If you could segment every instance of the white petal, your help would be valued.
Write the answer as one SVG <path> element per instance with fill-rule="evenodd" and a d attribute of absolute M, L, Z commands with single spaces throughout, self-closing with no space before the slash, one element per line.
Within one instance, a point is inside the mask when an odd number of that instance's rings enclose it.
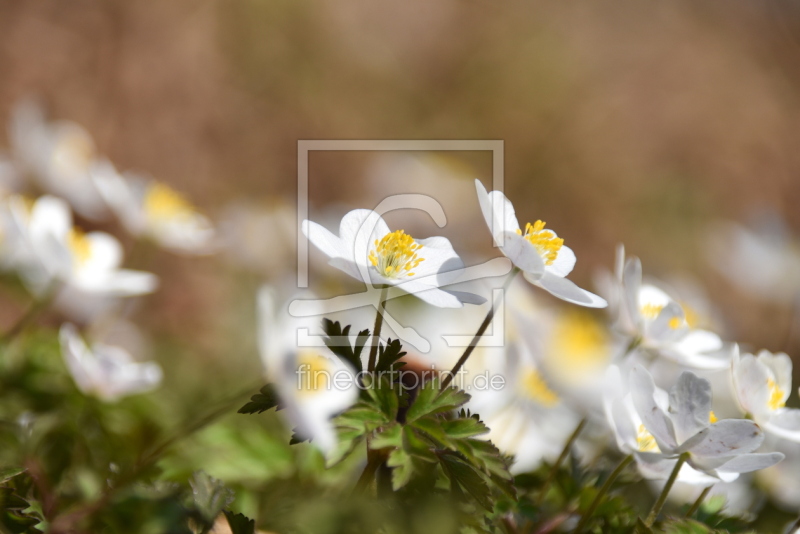
<path fill-rule="evenodd" d="M 500 246 L 502 252 L 507 257 L 520 269 L 530 276 L 536 279 L 540 278 L 545 272 L 545 264 L 536 248 L 525 238 L 513 232 L 504 232 L 504 244 Z"/>
<path fill-rule="evenodd" d="M 344 257 L 352 259 L 352 256 L 348 256 L 345 252 L 345 248 L 341 239 L 319 224 L 309 220 L 304 220 L 301 228 L 303 233 L 309 240 L 313 244 L 325 254 L 332 258 Z"/>
<path fill-rule="evenodd" d="M 494 191 L 487 193 L 482 183 L 478 179 L 475 182 L 478 199 L 482 214 L 498 246 L 503 246 L 503 232 L 516 233 L 520 228 L 513 205 L 505 196 L 501 191 Z"/>
<path fill-rule="evenodd" d="M 733 379 L 737 398 L 743 409 L 760 419 L 768 417 L 770 412 L 768 405 L 770 397 L 770 390 L 767 384 L 770 378 L 768 368 L 749 353 L 740 357 L 734 356 Z"/>
<path fill-rule="evenodd" d="M 563 245 L 559 250 L 556 258 L 552 264 L 545 267 L 546 270 L 558 276 L 563 277 L 567 276 L 573 269 L 576 262 L 576 257 L 572 249 Z"/>
<path fill-rule="evenodd" d="M 644 425 L 657 441 L 661 450 L 666 452 L 665 448 L 671 450 L 677 446 L 672 422 L 655 400 L 656 388 L 652 377 L 646 369 L 636 365 L 630 371 L 629 385 L 634 406 Z"/>
<path fill-rule="evenodd" d="M 532 282 L 541 287 L 553 295 L 568 302 L 588 307 L 597 308 L 602 308 L 607 306 L 607 302 L 600 297 L 580 288 L 572 282 L 565 278 L 546 272 L 539 281 Z M 527 272 L 525 274 L 526 279 L 528 279 Z"/>
<path fill-rule="evenodd" d="M 344 248 L 342 256 L 350 259 L 360 264 L 368 264 L 368 253 L 374 246 L 374 241 L 379 240 L 389 233 L 390 229 L 380 216 L 375 211 L 364 209 L 357 209 L 349 212 L 341 219 L 339 237 Z"/>
<path fill-rule="evenodd" d="M 751 452 L 759 447 L 764 439 L 763 433 L 753 421 L 738 419 L 725 419 L 713 424 L 699 433 L 704 436 L 701 442 L 691 447 L 690 452 L 699 457 L 715 458 Z"/>
<path fill-rule="evenodd" d="M 776 412 L 764 425 L 765 430 L 782 438 L 800 443 L 800 409 L 785 408 Z"/>
<path fill-rule="evenodd" d="M 786 353 L 777 353 L 773 354 L 765 350 L 759 351 L 758 359 L 767 365 L 774 375 L 776 386 L 784 393 L 780 399 L 779 403 L 785 403 L 788 398 L 791 391 L 792 375 L 792 360 Z"/>
<path fill-rule="evenodd" d="M 89 248 L 89 255 L 85 262 L 80 268 L 88 270 L 86 271 L 102 272 L 116 269 L 121 265 L 123 253 L 122 248 L 118 240 L 112 236 L 103 232 L 92 232 L 85 235 Z"/>
<path fill-rule="evenodd" d="M 777 452 L 771 453 L 760 453 L 740 455 L 732 459 L 718 468 L 721 473 L 745 473 L 764 469 L 780 462 L 785 458 L 784 454 Z"/>
<path fill-rule="evenodd" d="M 413 271 L 416 277 L 425 277 L 435 275 L 435 284 L 438 286 L 451 284 L 462 274 L 464 267 L 463 262 L 453 248 L 448 239 L 439 236 L 415 241 L 424 246 L 417 251 L 419 257 L 424 259 Z"/>
<path fill-rule="evenodd" d="M 460 308 L 464 305 L 457 296 L 433 286 L 421 282 L 417 280 L 412 279 L 395 285 L 397 287 L 436 307 L 449 308 Z"/>
<path fill-rule="evenodd" d="M 670 390 L 669 399 L 670 411 L 677 440 L 680 444 L 710 425 L 709 418 L 712 396 L 710 383 L 690 372 L 683 372 L 674 387 Z"/>

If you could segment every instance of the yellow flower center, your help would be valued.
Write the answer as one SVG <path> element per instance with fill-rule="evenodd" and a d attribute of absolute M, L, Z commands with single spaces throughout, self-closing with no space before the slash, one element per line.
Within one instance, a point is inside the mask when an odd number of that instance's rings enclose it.
<path fill-rule="evenodd" d="M 712 424 L 716 423 L 718 420 L 717 416 L 715 414 L 712 409 L 709 414 L 709 422 Z"/>
<path fill-rule="evenodd" d="M 545 228 L 546 223 L 538 219 L 533 225 L 526 223 L 524 238 L 530 242 L 537 250 L 544 260 L 546 265 L 552 265 L 556 259 L 559 251 L 563 245 L 564 241 L 562 238 L 558 238 L 554 232 Z M 523 235 L 522 231 L 518 229 L 516 234 Z"/>
<path fill-rule="evenodd" d="M 672 318 L 671 318 L 668 324 L 669 328 L 673 329 L 674 330 L 680 328 L 684 323 L 685 322 L 678 317 L 674 317 Z"/>
<path fill-rule="evenodd" d="M 565 313 L 560 315 L 552 331 L 552 340 L 548 354 L 548 362 L 554 367 L 554 371 L 567 378 L 574 378 L 575 374 L 592 375 L 600 368 L 604 368 L 609 361 L 610 355 L 608 348 L 608 335 L 605 329 L 588 313 L 578 311 Z"/>
<path fill-rule="evenodd" d="M 785 403 L 784 396 L 785 392 L 778 386 L 774 380 L 768 378 L 767 383 L 770 393 L 770 397 L 768 403 L 769 408 L 772 410 L 777 410 L 784 407 Z"/>
<path fill-rule="evenodd" d="M 424 259 L 418 257 L 417 251 L 424 246 L 416 243 L 413 238 L 402 230 L 398 230 L 385 235 L 382 239 L 374 241 L 374 248 L 369 254 L 369 260 L 382 276 L 389 278 L 396 278 L 401 275 L 414 276 L 412 269 L 416 268 Z"/>
<path fill-rule="evenodd" d="M 640 307 L 640 312 L 643 318 L 650 320 L 656 319 L 665 306 L 663 305 L 658 305 L 650 303 L 646 303 Z"/>
<path fill-rule="evenodd" d="M 144 210 L 147 217 L 151 220 L 159 221 L 170 220 L 191 215 L 196 211 L 190 202 L 177 192 L 165 184 L 159 183 L 155 183 L 149 186 L 144 199 Z"/>
<path fill-rule="evenodd" d="M 76 264 L 79 266 L 88 261 L 92 254 L 91 243 L 84 232 L 77 228 L 72 228 L 67 236 L 67 244 L 69 249 L 72 253 Z"/>
<path fill-rule="evenodd" d="M 330 363 L 328 359 L 314 352 L 302 352 L 298 355 L 297 380 L 296 384 L 298 391 L 301 395 L 311 395 L 319 391 L 324 391 L 328 389 L 331 381 Z"/>
<path fill-rule="evenodd" d="M 557 393 L 550 389 L 545 381 L 539 373 L 535 370 L 527 370 L 522 379 L 522 387 L 525 394 L 531 399 L 546 407 L 551 407 L 557 404 L 559 400 Z"/>
<path fill-rule="evenodd" d="M 655 439 L 651 433 L 647 430 L 643 424 L 640 423 L 637 434 L 637 444 L 639 452 L 660 452 L 660 450 Z"/>

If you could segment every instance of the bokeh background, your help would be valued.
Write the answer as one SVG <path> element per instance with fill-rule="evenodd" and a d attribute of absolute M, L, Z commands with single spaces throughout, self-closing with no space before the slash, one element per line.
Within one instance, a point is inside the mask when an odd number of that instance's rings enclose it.
<path fill-rule="evenodd" d="M 167 370 L 163 395 L 179 398 L 187 410 L 196 400 L 220 397 L 251 382 L 261 372 L 255 345 L 254 290 L 263 282 L 291 285 L 295 266 L 297 141 L 301 139 L 504 139 L 506 188 L 522 220 L 544 219 L 578 253 L 573 280 L 590 288 L 596 269 L 611 269 L 617 242 L 642 259 L 647 273 L 662 277 L 687 276 L 698 280 L 725 317 L 728 337 L 758 347 L 800 355 L 800 332 L 790 333 L 791 303 L 762 300 L 723 280 L 709 262 L 709 225 L 719 220 L 746 221 L 765 215 L 783 220 L 797 247 L 800 219 L 800 4 L 789 2 L 562 3 L 465 1 L 345 2 L 145 0 L 0 0 L 0 122 L 6 122 L 16 101 L 33 95 L 46 105 L 51 117 L 79 122 L 94 136 L 99 150 L 120 168 L 144 171 L 182 191 L 220 226 L 227 243 L 224 253 L 210 258 L 157 257 L 162 287 L 135 318 L 152 333 L 158 358 Z M 465 257 L 476 262 L 494 255 L 474 196 L 473 179 L 491 183 L 491 156 L 487 153 L 313 153 L 310 162 L 312 218 L 330 225 L 349 209 L 374 206 L 389 193 L 423 191 L 441 199 L 450 222 L 442 231 L 419 214 L 392 214 L 391 222 L 423 236 L 443 233 Z M 28 302 L 4 293 L 0 321 L 10 325 Z M 340 280 L 317 289 L 331 294 L 350 287 Z"/>

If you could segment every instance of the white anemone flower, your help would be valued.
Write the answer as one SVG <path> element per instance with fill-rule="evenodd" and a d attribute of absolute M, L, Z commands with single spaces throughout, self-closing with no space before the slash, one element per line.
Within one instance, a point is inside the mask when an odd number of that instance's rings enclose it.
<path fill-rule="evenodd" d="M 60 332 L 61 351 L 66 364 L 77 386 L 83 393 L 107 402 L 114 402 L 126 396 L 147 392 L 157 387 L 162 379 L 162 370 L 156 362 L 136 362 L 128 351 L 120 347 L 97 343 L 90 346 L 82 339 L 74 325 L 67 323 L 62 326 Z"/>
<path fill-rule="evenodd" d="M 122 258 L 122 247 L 114 237 L 102 232 L 84 233 L 72 225 L 72 216 L 66 203 L 60 199 L 45 195 L 31 204 L 19 197 L 13 197 L 9 203 L 21 245 L 20 262 L 17 268 L 34 293 L 43 294 L 57 282 L 65 288 L 91 294 L 110 296 L 131 296 L 149 293 L 155 290 L 158 280 L 154 274 L 138 271 L 120 269 Z"/>
<path fill-rule="evenodd" d="M 665 291 L 653 284 L 642 283 L 642 267 L 639 259 L 634 257 L 625 261 L 620 287 L 618 327 L 636 340 L 641 347 L 652 350 L 684 366 L 697 369 L 715 370 L 724 369 L 729 366 L 734 348 L 734 344 L 725 344 L 716 333 L 696 327 L 691 314 Z"/>
<path fill-rule="evenodd" d="M 653 437 L 653 451 L 672 459 L 688 452 L 687 464 L 699 472 L 727 481 L 737 478 L 738 474 L 760 470 L 780 462 L 785 456 L 781 453 L 754 453 L 762 444 L 765 435 L 754 421 L 739 419 L 716 420 L 711 410 L 712 393 L 710 383 L 688 371 L 681 374 L 676 384 L 669 392 L 666 405 L 649 372 L 637 364 L 631 371 L 629 382 L 632 401 L 645 429 Z"/>
<path fill-rule="evenodd" d="M 439 288 L 454 282 L 463 269 L 463 263 L 447 238 L 437 236 L 424 239 L 415 239 L 401 230 L 391 231 L 379 214 L 371 210 L 357 209 L 348 213 L 342 218 L 338 237 L 314 221 L 304 220 L 301 229 L 310 242 L 331 258 L 328 263 L 356 279 L 371 283 L 376 286 L 382 285 L 395 287 L 413 295 L 432 305 L 445 308 L 459 308 L 463 306 L 463 300 L 471 302 L 475 301 L 461 293 L 457 295 Z"/>
<path fill-rule="evenodd" d="M 14 154 L 43 190 L 67 199 L 77 212 L 90 219 L 103 219 L 107 214 L 107 209 L 90 176 L 90 170 L 97 157 L 97 152 L 93 139 L 85 129 L 76 123 L 65 121 L 47 122 L 41 108 L 34 102 L 27 100 L 19 103 L 13 110 L 9 128 L 9 137 Z"/>
<path fill-rule="evenodd" d="M 792 361 L 786 353 L 773 354 L 765 350 L 760 351 L 757 355 L 745 354 L 740 357 L 737 349 L 732 362 L 732 375 L 735 393 L 740 405 L 744 411 L 752 416 L 754 420 L 768 432 L 780 437 L 800 443 L 800 409 L 792 409 L 785 406 L 791 392 L 792 370 Z"/>
<path fill-rule="evenodd" d="M 91 173 L 98 190 L 123 225 L 133 236 L 150 238 L 159 245 L 174 252 L 192 254 L 206 254 L 214 251 L 215 231 L 209 219 L 198 211 L 186 198 L 166 184 L 127 173 L 120 175 L 110 162 L 102 161 L 92 167 Z"/>
<path fill-rule="evenodd" d="M 266 378 L 275 388 L 280 404 L 298 436 L 309 440 L 324 453 L 330 453 L 337 444 L 336 432 L 330 418 L 347 409 L 358 400 L 358 386 L 354 369 L 324 348 L 308 347 L 301 346 L 298 338 L 303 327 L 316 332 L 321 316 L 302 319 L 292 317 L 288 311 L 288 303 L 281 305 L 276 301 L 275 292 L 269 286 L 263 286 L 258 294 L 258 329 L 259 347 Z"/>
<path fill-rule="evenodd" d="M 575 254 L 554 231 L 545 228 L 545 223 L 539 219 L 533 224 L 528 223 L 523 233 L 516 217 L 513 205 L 500 190 L 488 193 L 480 181 L 476 179 L 475 184 L 481 210 L 495 242 L 501 250 L 523 274 L 529 282 L 544 289 L 560 299 L 583 306 L 600 308 L 608 306 L 603 298 L 580 288 L 565 277 L 573 270 L 576 261 Z"/>

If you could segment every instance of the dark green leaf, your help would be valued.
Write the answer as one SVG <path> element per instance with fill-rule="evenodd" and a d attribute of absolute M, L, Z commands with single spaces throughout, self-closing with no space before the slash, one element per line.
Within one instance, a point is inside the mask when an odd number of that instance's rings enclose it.
<path fill-rule="evenodd" d="M 410 407 L 406 415 L 407 421 L 411 422 L 423 416 L 455 410 L 469 400 L 470 396 L 464 392 L 454 387 L 449 387 L 445 390 L 440 390 L 438 380 L 431 380 L 420 389 L 416 399 Z"/>
<path fill-rule="evenodd" d="M 493 510 L 493 505 L 490 495 L 490 489 L 479 473 L 475 471 L 473 467 L 453 455 L 443 455 L 441 464 L 453 487 L 463 488 L 480 506 L 490 512 Z"/>
<path fill-rule="evenodd" d="M 395 370 L 406 363 L 397 361 L 407 353 L 402 351 L 402 346 L 399 340 L 395 339 L 396 340 L 389 339 L 386 345 L 381 345 L 379 348 L 378 360 L 375 368 L 376 372 L 386 372 Z"/>
<path fill-rule="evenodd" d="M 232 512 L 226 510 L 224 513 L 230 527 L 232 534 L 255 534 L 255 521 L 246 517 L 242 514 L 235 514 Z"/>
<path fill-rule="evenodd" d="M 448 437 L 457 439 L 471 437 L 487 433 L 489 430 L 482 422 L 474 418 L 470 417 L 468 418 L 464 418 L 442 421 L 441 425 Z"/>
<path fill-rule="evenodd" d="M 205 521 L 212 524 L 221 511 L 233 501 L 234 497 L 233 491 L 225 487 L 223 483 L 202 471 L 197 471 L 190 480 L 190 484 L 193 494 L 193 499 L 195 507 Z"/>
<path fill-rule="evenodd" d="M 281 409 L 278 399 L 271 385 L 267 384 L 260 389 L 260 392 L 252 396 L 250 401 L 237 411 L 238 413 L 249 414 L 261 413 L 268 410 L 275 408 Z"/>
<path fill-rule="evenodd" d="M 322 322 L 323 330 L 325 333 L 325 337 L 324 341 L 327 347 L 337 356 L 349 364 L 358 372 L 363 371 L 360 355 L 369 334 L 369 330 L 363 330 L 359 332 L 356 338 L 356 350 L 350 345 L 349 334 L 351 328 L 349 325 L 342 328 L 339 322 L 334 322 L 326 318 Z"/>

